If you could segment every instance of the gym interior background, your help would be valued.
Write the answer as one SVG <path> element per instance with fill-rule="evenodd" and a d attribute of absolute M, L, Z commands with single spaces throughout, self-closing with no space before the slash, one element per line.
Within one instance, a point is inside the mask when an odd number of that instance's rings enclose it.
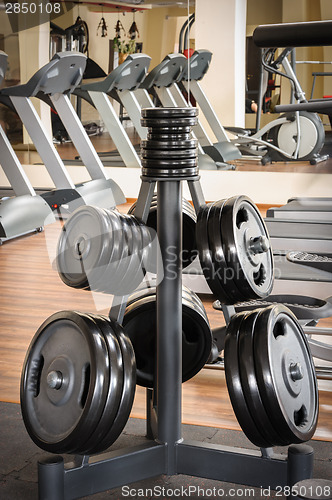
<path fill-rule="evenodd" d="M 60 280 L 54 266 L 55 249 L 62 223 L 58 222 L 46 227 L 44 232 L 7 241 L 0 249 L 1 288 L 0 313 L 0 402 L 15 404 L 0 406 L 1 444 L 4 451 L 0 464 L 0 483 L 4 498 L 36 498 L 36 460 L 42 453 L 29 440 L 22 423 L 18 408 L 21 369 L 27 348 L 38 327 L 48 316 L 61 309 L 96 312 L 106 315 L 110 305 L 110 296 L 66 287 Z M 189 4 L 189 14 L 195 13 L 195 22 L 190 30 L 189 45 L 191 49 L 208 49 L 213 55 L 209 70 L 202 81 L 202 86 L 223 125 L 254 128 L 256 114 L 245 114 L 245 97 L 255 75 L 248 73 L 252 34 L 257 25 L 281 23 L 328 20 L 332 19 L 332 3 L 328 0 L 275 0 L 268 2 L 261 0 L 191 0 Z M 127 34 L 134 20 L 139 31 L 136 40 L 141 46 L 141 51 L 151 57 L 150 68 L 154 68 L 168 54 L 179 51 L 179 31 L 188 17 L 187 3 L 168 0 L 155 0 L 139 4 L 90 0 L 71 4 L 66 13 L 53 20 L 62 30 L 74 24 L 78 16 L 86 22 L 89 29 L 89 57 L 108 74 L 117 63 L 112 43 L 118 21 L 122 22 L 121 38 L 128 43 Z M 275 162 L 263 166 L 258 160 L 234 160 L 235 170 L 201 170 L 201 182 L 206 201 L 214 201 L 245 193 L 257 204 L 264 217 L 269 207 L 282 206 L 292 197 L 309 197 L 332 198 L 332 159 L 312 165 L 308 162 Z M 213 442 L 213 437 L 230 444 L 239 439 L 244 446 L 252 446 L 249 441 L 229 432 L 240 430 L 229 400 L 223 370 L 205 368 L 183 386 L 183 423 L 197 427 L 195 431 Z M 54 49 L 49 23 L 24 26 L 27 21 L 22 15 L 20 29 L 14 33 L 4 9 L 0 9 L 0 49 L 8 54 L 8 67 L 2 88 L 25 82 L 41 67 L 47 63 Z M 26 131 L 15 115 L 0 104 L 0 121 L 35 190 L 52 189 L 52 181 Z M 296 52 L 296 74 L 307 96 L 312 92 L 314 72 L 325 72 L 326 76 L 316 76 L 313 98 L 332 96 L 332 46 L 318 47 L 297 47 Z M 322 453 L 317 471 L 323 479 L 332 478 L 331 450 L 332 430 L 331 418 L 332 398 L 332 381 L 328 376 L 319 380 L 320 412 L 314 447 L 317 454 Z M 106 166 L 107 173 L 121 188 L 128 202 L 118 207 L 125 214 L 137 197 L 140 185 L 140 169 Z M 71 142 L 56 143 L 57 150 L 74 182 L 79 183 L 88 180 L 86 168 L 73 163 L 77 153 Z M 145 419 L 145 389 L 137 387 L 131 422 L 122 440 L 144 433 L 140 419 Z M 222 313 L 214 309 L 212 296 L 203 292 L 202 298 L 212 328 L 223 326 L 225 322 Z M 276 75 L 270 95 L 279 95 L 280 104 L 289 104 L 290 84 Z M 82 100 L 81 118 L 84 124 L 104 126 L 97 111 Z M 33 102 L 40 115 L 44 129 L 51 132 L 51 115 L 49 106 L 34 98 Z M 115 146 L 105 130 L 101 135 L 90 136 L 97 151 L 108 151 Z M 138 144 L 139 138 L 124 110 L 123 125 L 133 143 Z M 322 300 L 332 295 L 331 282 L 324 285 L 316 296 Z M 5 192 L 11 186 L 0 168 L 0 187 Z M 331 126 L 326 115 L 321 115 L 328 142 Z M 107 36 L 102 37 L 99 25 L 102 16 L 107 24 Z M 332 327 L 331 317 L 320 320 L 318 326 L 324 328 Z M 269 113 L 262 113 L 261 126 L 275 118 Z M 210 134 L 211 129 L 204 116 L 199 116 Z M 299 293 L 299 284 L 295 283 L 290 293 Z M 191 192 L 185 186 L 184 197 L 191 199 Z M 306 63 L 302 61 L 322 61 L 326 64 Z M 114 101 L 114 108 L 120 113 L 120 106 Z M 26 449 L 20 449 L 22 441 Z"/>

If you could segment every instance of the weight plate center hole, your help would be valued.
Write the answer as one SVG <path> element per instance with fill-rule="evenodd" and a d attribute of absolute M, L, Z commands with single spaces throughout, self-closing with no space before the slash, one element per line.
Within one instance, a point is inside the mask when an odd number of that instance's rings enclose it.
<path fill-rule="evenodd" d="M 90 241 L 86 235 L 80 235 L 76 240 L 74 246 L 75 251 L 75 255 L 78 260 L 83 260 L 88 255 L 90 248 Z"/>

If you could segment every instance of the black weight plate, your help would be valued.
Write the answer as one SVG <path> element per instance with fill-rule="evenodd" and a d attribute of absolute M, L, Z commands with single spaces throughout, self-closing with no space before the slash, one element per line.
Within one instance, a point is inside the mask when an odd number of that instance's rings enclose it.
<path fill-rule="evenodd" d="M 286 306 L 280 304 L 264 308 L 257 319 L 254 334 L 254 350 L 255 366 L 260 394 L 267 412 L 274 426 L 284 439 L 292 443 L 299 443 L 307 441 L 312 437 L 316 429 L 318 414 L 318 397 L 317 382 L 313 363 L 308 343 L 301 327 L 293 314 Z"/>
<path fill-rule="evenodd" d="M 141 150 L 180 150 L 197 149 L 198 143 L 197 139 L 184 139 L 180 133 L 179 136 L 174 138 L 166 135 L 161 138 L 158 135 L 158 139 L 150 139 L 141 141 Z"/>
<path fill-rule="evenodd" d="M 128 298 L 126 306 L 128 306 L 137 301 L 145 297 L 150 296 L 156 296 L 156 289 L 155 280 L 153 281 L 155 282 L 148 287 L 145 285 L 139 288 L 132 294 Z M 182 285 L 182 297 L 188 301 L 188 302 L 192 302 L 193 306 L 201 315 L 207 319 L 206 312 L 202 302 L 197 295 L 184 285 Z"/>
<path fill-rule="evenodd" d="M 120 215 L 124 226 L 128 228 L 128 232 L 130 235 L 130 240 L 128 243 L 128 255 L 124 262 L 126 269 L 120 282 L 117 291 L 117 295 L 126 295 L 136 289 L 141 280 L 136 285 L 135 278 L 139 270 L 140 262 L 140 258 L 139 251 L 142 246 L 141 232 L 134 216 L 123 214 Z"/>
<path fill-rule="evenodd" d="M 182 108 L 174 107 L 156 107 L 152 108 L 143 108 L 141 114 L 143 118 L 160 119 L 162 118 L 167 119 L 172 119 L 184 117 L 194 117 L 198 116 L 198 109 L 194 107 L 189 108 L 189 107 Z"/>
<path fill-rule="evenodd" d="M 146 267 L 149 262 L 149 256 L 152 252 L 151 247 L 151 235 L 149 230 L 147 226 L 133 216 L 128 216 L 135 222 L 133 232 L 134 230 L 134 236 L 138 244 L 136 259 L 136 272 L 133 276 L 133 282 L 130 293 L 134 290 L 140 285 L 144 278 L 146 273 Z"/>
<path fill-rule="evenodd" d="M 123 236 L 121 226 L 118 219 L 118 212 L 114 210 L 101 209 L 107 218 L 109 230 L 107 237 L 110 245 L 110 251 L 107 263 L 100 267 L 100 271 L 99 274 L 90 274 L 89 277 L 90 288 L 94 290 L 112 294 L 116 287 L 116 283 L 114 283 L 114 277 L 123 248 Z"/>
<path fill-rule="evenodd" d="M 256 446 L 266 448 L 272 444 L 263 437 L 255 422 L 252 418 L 247 405 L 245 398 L 240 376 L 238 350 L 238 343 L 239 331 L 242 321 L 244 321 L 248 313 L 242 312 L 233 316 L 227 328 L 227 332 L 225 341 L 224 358 L 226 381 L 229 394 L 233 409 L 238 422 L 248 439 Z"/>
<path fill-rule="evenodd" d="M 255 204 L 247 196 L 236 196 L 228 199 L 223 208 L 222 238 L 224 247 L 228 249 L 226 255 L 226 260 L 233 269 L 237 277 L 238 286 L 242 291 L 246 299 L 265 298 L 271 293 L 273 285 L 273 257 L 270 244 L 268 250 L 260 253 L 255 253 L 251 251 L 250 242 L 257 237 L 264 237 L 267 244 L 269 244 L 269 236 L 263 220 Z"/>
<path fill-rule="evenodd" d="M 142 167 L 147 168 L 154 169 L 172 169 L 176 172 L 177 168 L 180 170 L 186 168 L 190 169 L 197 166 L 197 158 L 173 159 L 170 158 L 166 159 L 161 158 L 159 159 L 152 159 L 142 158 L 141 163 L 142 163 Z"/>
<path fill-rule="evenodd" d="M 236 282 L 233 270 L 228 265 L 225 258 L 225 248 L 224 250 L 221 237 L 222 225 L 222 211 L 226 200 L 221 200 L 213 204 L 210 211 L 207 224 L 208 226 L 208 230 L 209 246 L 211 251 L 212 259 L 214 267 L 215 279 L 219 281 L 220 286 L 224 289 L 228 304 L 233 304 L 243 299 L 243 296 L 237 288 Z"/>
<path fill-rule="evenodd" d="M 169 169 L 148 168 L 142 168 L 142 177 L 148 177 L 149 179 L 170 178 L 174 179 L 175 178 L 179 178 L 184 179 L 188 177 L 193 177 L 197 176 L 199 172 L 198 167 L 193 168 L 174 169 L 168 168 Z"/>
<path fill-rule="evenodd" d="M 206 280 L 213 294 L 225 303 L 229 301 L 228 295 L 221 285 L 219 280 L 215 280 L 215 273 L 211 250 L 209 246 L 208 227 L 207 223 L 209 214 L 213 204 L 209 204 L 200 208 L 197 218 L 196 229 L 196 241 L 201 267 Z"/>
<path fill-rule="evenodd" d="M 182 253 L 182 267 L 185 268 L 192 263 L 197 255 L 196 244 L 196 214 L 191 204 L 184 198 L 182 198 L 182 226 L 183 230 L 182 235 L 182 243 L 183 248 Z M 146 225 L 156 231 L 157 231 L 157 195 L 155 194 L 152 199 L 149 211 L 149 213 Z M 135 210 L 137 203 L 135 202 L 128 211 L 128 214 L 133 214 Z M 151 266 L 151 261 L 150 259 L 149 271 L 156 273 L 156 265 Z"/>
<path fill-rule="evenodd" d="M 278 433 L 278 428 L 274 427 L 266 411 L 261 398 L 259 390 L 255 371 L 254 354 L 253 344 L 255 323 L 261 309 L 252 311 L 242 322 L 239 331 L 238 350 L 239 348 L 239 365 L 241 382 L 246 402 L 250 413 L 257 426 L 264 438 L 275 446 L 286 446 L 290 443 L 282 438 Z"/>
<path fill-rule="evenodd" d="M 123 326 L 125 331 L 131 340 L 135 351 L 137 366 L 137 384 L 146 387 L 153 387 L 155 363 L 156 321 L 156 300 L 155 296 L 148 296 L 136 301 L 127 307 L 124 317 Z M 182 357 L 182 381 L 185 382 L 197 374 L 207 361 L 211 350 L 212 340 L 212 336 L 210 328 L 207 321 L 200 312 L 199 314 L 190 302 L 183 298 L 182 317 L 183 322 L 182 343 L 183 348 Z"/>
<path fill-rule="evenodd" d="M 117 268 L 114 275 L 114 281 L 116 284 L 116 295 L 123 295 L 121 288 L 122 282 L 127 271 L 133 246 L 133 237 L 132 233 L 131 228 L 127 220 L 123 219 L 122 214 L 119 214 L 119 219 L 121 224 L 123 236 L 123 247 L 121 256 L 118 261 Z"/>
<path fill-rule="evenodd" d="M 168 150 L 168 149 L 163 150 L 159 149 L 158 150 L 152 149 L 147 149 L 141 148 L 140 152 L 141 154 L 141 158 L 148 159 L 156 159 L 177 161 L 178 159 L 182 160 L 184 158 L 197 158 L 198 154 L 197 149 L 172 149 Z"/>
<path fill-rule="evenodd" d="M 177 135 L 182 135 L 184 139 L 190 139 L 190 134 L 192 129 L 192 125 L 182 126 L 184 125 L 179 126 L 169 123 L 168 126 L 164 126 L 161 128 L 157 128 L 153 127 L 148 129 L 148 133 L 147 137 L 148 139 L 159 140 L 159 138 L 166 136 L 171 137 Z"/>
<path fill-rule="evenodd" d="M 124 378 L 123 373 L 124 370 L 123 365 L 121 348 L 117 337 L 112 330 L 107 319 L 101 316 L 91 314 L 90 316 L 95 322 L 101 331 L 105 339 L 108 348 L 110 379 L 108 387 L 108 391 L 103 412 L 97 425 L 94 431 L 88 440 L 83 443 L 78 451 L 79 454 L 89 455 L 93 449 L 95 453 L 103 451 L 109 446 L 103 447 L 103 439 L 112 426 L 119 409 L 123 388 L 123 382 Z"/>
<path fill-rule="evenodd" d="M 90 454 L 98 453 L 101 446 L 103 450 L 111 446 L 121 433 L 127 422 L 131 411 L 134 399 L 136 386 L 136 363 L 134 350 L 130 340 L 119 323 L 105 318 L 108 323 L 109 327 L 116 336 L 119 342 L 121 348 L 123 364 L 123 385 L 121 399 L 117 414 L 112 425 L 108 430 L 101 443 L 98 443 L 90 452 Z"/>
<path fill-rule="evenodd" d="M 70 311 L 63 311 L 54 314 L 43 323 L 32 340 L 26 355 L 22 372 L 20 394 L 22 415 L 28 433 L 37 446 L 47 451 L 57 453 L 75 453 L 82 443 L 94 430 L 103 410 L 109 381 L 108 354 L 106 343 L 100 331 L 92 320 L 83 314 Z"/>
<path fill-rule="evenodd" d="M 183 129 L 182 128 L 178 134 L 177 132 L 171 133 L 165 133 L 165 134 L 160 130 L 159 130 L 154 133 L 153 130 L 149 129 L 147 136 L 147 141 L 156 141 L 158 142 L 167 143 L 168 141 L 177 142 L 193 140 L 195 139 L 190 139 L 190 134 L 186 133 L 183 133 Z"/>
<path fill-rule="evenodd" d="M 117 250 L 114 255 L 114 259 L 110 260 L 104 274 L 102 284 L 99 291 L 104 291 L 105 293 L 116 294 L 118 290 L 126 268 L 128 253 L 128 229 L 124 227 L 119 212 L 113 210 L 109 210 L 108 215 L 112 225 L 114 234 L 113 243 Z"/>
<path fill-rule="evenodd" d="M 67 285 L 76 288 L 85 288 L 89 286 L 89 274 L 93 273 L 98 274 L 99 268 L 103 266 L 107 263 L 110 250 L 108 235 L 109 228 L 104 213 L 96 207 L 82 206 L 77 209 L 66 222 L 62 229 L 58 243 L 56 263 L 59 275 L 63 282 Z"/>

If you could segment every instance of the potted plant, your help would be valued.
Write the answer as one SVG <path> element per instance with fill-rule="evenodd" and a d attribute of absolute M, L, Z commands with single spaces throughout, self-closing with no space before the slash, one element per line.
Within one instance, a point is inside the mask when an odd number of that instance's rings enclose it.
<path fill-rule="evenodd" d="M 136 44 L 135 40 L 124 41 L 119 38 L 115 38 L 114 41 L 114 48 L 119 54 L 119 64 L 121 64 L 126 58 L 129 54 L 135 53 L 136 48 Z"/>

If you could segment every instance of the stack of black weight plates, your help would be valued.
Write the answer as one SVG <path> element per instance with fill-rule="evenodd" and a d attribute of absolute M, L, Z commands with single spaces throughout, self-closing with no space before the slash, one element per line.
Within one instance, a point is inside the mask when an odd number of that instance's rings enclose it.
<path fill-rule="evenodd" d="M 149 128 L 147 139 L 141 142 L 142 174 L 146 176 L 158 178 L 167 178 L 171 177 L 184 178 L 195 176 L 198 174 L 197 160 L 198 156 L 197 149 L 197 140 L 190 138 L 191 128 L 197 124 L 197 118 L 198 112 L 197 108 L 148 108 L 142 110 L 142 126 Z"/>
<path fill-rule="evenodd" d="M 129 297 L 123 321 L 123 328 L 133 344 L 137 366 L 137 383 L 142 386 L 152 388 L 154 381 L 156 340 L 157 333 L 156 312 L 156 287 L 138 290 Z M 203 304 L 195 293 L 184 287 L 182 294 L 182 363 L 183 383 L 198 373 L 205 364 L 210 355 L 212 343 L 212 334 Z"/>
<path fill-rule="evenodd" d="M 87 455 L 94 454 L 105 450 L 117 439 L 128 420 L 134 398 L 136 378 L 136 364 L 132 345 L 119 324 L 104 317 L 69 311 L 63 311 L 54 314 L 45 321 L 38 330 L 28 349 L 22 372 L 21 385 L 21 406 L 23 419 L 28 432 L 35 444 L 46 451 L 56 453 L 69 453 Z"/>

